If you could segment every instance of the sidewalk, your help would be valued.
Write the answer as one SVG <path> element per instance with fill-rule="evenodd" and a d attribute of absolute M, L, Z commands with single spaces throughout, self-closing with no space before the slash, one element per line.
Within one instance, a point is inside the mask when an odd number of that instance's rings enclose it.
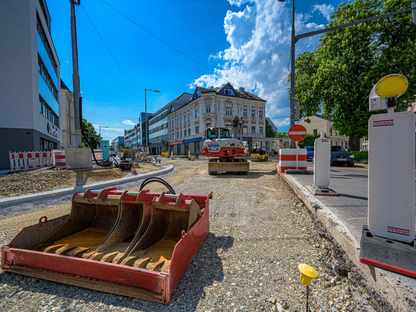
<path fill-rule="evenodd" d="M 303 202 L 312 214 L 319 219 L 329 232 L 348 255 L 351 261 L 356 265 L 360 272 L 369 282 L 372 287 L 394 307 L 396 311 L 416 311 L 416 279 L 371 266 L 365 265 L 359 262 L 361 233 L 362 225 L 367 223 L 367 209 L 368 179 L 366 170 L 357 168 L 353 171 L 344 169 L 340 167 L 331 167 L 331 182 L 330 187 L 340 194 L 337 196 L 314 196 L 305 186 L 313 184 L 313 175 L 290 175 L 278 172 Z M 312 173 L 314 168 L 308 168 Z"/>

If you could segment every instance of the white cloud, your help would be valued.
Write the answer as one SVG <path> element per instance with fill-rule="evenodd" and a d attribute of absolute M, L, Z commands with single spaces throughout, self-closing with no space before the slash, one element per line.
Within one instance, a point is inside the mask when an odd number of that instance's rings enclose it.
<path fill-rule="evenodd" d="M 216 55 L 210 55 L 211 59 L 224 61 L 214 70 L 214 74 L 203 75 L 192 82 L 190 87 L 201 86 L 220 86 L 229 81 L 236 87 L 245 87 L 247 91 L 253 92 L 267 101 L 266 110 L 267 116 L 271 118 L 280 131 L 286 130 L 289 123 L 289 97 L 287 89 L 291 86 L 287 80 L 289 72 L 291 15 L 291 5 L 273 0 L 255 0 L 251 1 L 235 0 L 228 0 L 230 4 L 240 6 L 245 3 L 249 3 L 237 12 L 228 11 L 224 19 L 224 29 L 230 46 L 223 51 L 219 51 Z M 322 28 L 324 26 L 311 22 L 312 15 L 308 14 L 296 13 L 295 26 L 297 34 L 308 32 Z M 312 50 L 319 41 L 319 36 L 299 40 L 296 46 L 296 52 L 300 53 L 306 50 Z"/>
<path fill-rule="evenodd" d="M 133 126 L 133 127 L 137 124 L 133 122 L 134 121 L 128 120 L 123 120 L 122 123 L 126 125 Z"/>
<path fill-rule="evenodd" d="M 333 13 L 334 12 L 334 8 L 330 3 L 329 5 L 325 4 L 320 5 L 316 4 L 312 6 L 314 7 L 313 8 L 312 12 L 318 11 L 329 21 L 330 21 L 330 17 Z"/>

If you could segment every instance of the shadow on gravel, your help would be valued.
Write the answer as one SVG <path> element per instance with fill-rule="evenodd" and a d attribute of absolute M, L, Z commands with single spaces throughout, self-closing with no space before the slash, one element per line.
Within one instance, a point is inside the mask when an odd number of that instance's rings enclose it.
<path fill-rule="evenodd" d="M 276 175 L 278 171 L 274 170 L 268 171 L 263 171 L 256 169 L 250 169 L 250 170 L 247 175 L 241 175 L 229 173 L 220 173 L 211 177 L 220 178 L 227 178 L 231 179 L 235 178 L 242 179 L 247 179 L 260 178 L 263 176 L 272 175 Z"/>
<path fill-rule="evenodd" d="M 200 300 L 205 298 L 205 288 L 210 286 L 215 282 L 220 282 L 224 279 L 222 259 L 218 255 L 217 250 L 221 249 L 225 251 L 233 247 L 234 238 L 230 236 L 222 236 L 216 237 L 213 233 L 209 234 L 191 263 L 187 271 L 173 293 L 169 305 L 162 304 L 80 288 L 0 271 L 0 286 L 8 286 L 6 291 L 4 287 L 0 292 L 0 310 L 7 309 L 9 303 L 11 308 L 15 299 L 27 310 L 31 309 L 40 310 L 43 306 L 48 310 L 59 306 L 61 311 L 79 311 L 88 310 L 107 311 L 125 308 L 143 311 L 196 311 Z M 215 291 L 215 287 L 211 292 L 211 297 Z M 223 294 L 216 294 L 215 298 Z M 29 293 L 32 298 L 28 299 Z"/>

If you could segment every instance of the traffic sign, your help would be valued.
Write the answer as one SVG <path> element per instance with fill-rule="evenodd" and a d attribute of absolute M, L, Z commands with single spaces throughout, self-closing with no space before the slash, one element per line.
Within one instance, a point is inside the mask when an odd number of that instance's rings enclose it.
<path fill-rule="evenodd" d="M 307 132 L 307 131 L 305 127 L 301 125 L 294 125 L 289 129 L 288 134 L 289 138 L 293 141 L 297 142 L 301 141 L 306 138 Z"/>

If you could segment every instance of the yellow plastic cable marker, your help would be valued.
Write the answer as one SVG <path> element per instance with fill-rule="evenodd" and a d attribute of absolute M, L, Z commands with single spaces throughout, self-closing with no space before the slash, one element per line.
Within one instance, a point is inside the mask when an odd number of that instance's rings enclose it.
<path fill-rule="evenodd" d="M 376 94 L 382 98 L 399 97 L 407 91 L 408 85 L 408 81 L 406 77 L 400 74 L 390 74 L 380 79 L 376 85 L 375 90 Z"/>
<path fill-rule="evenodd" d="M 312 267 L 306 264 L 299 264 L 298 267 L 301 273 L 301 281 L 304 285 L 308 286 L 311 282 L 312 278 L 314 278 L 318 277 L 318 272 Z"/>

